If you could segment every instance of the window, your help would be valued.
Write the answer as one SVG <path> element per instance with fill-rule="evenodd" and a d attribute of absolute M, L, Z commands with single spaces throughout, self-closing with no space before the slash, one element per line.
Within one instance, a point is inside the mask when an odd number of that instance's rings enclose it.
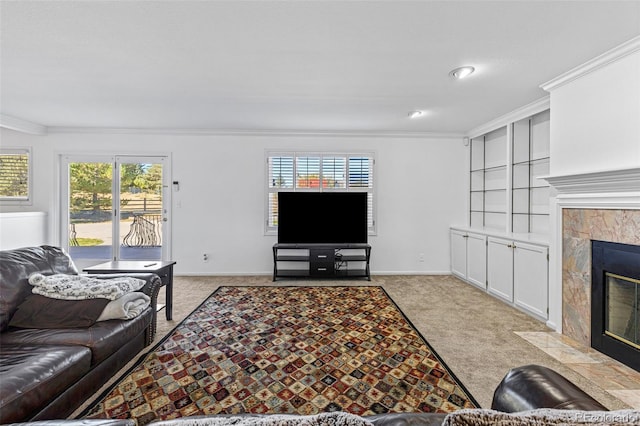
<path fill-rule="evenodd" d="M 0 201 L 30 201 L 31 183 L 30 175 L 31 171 L 30 158 L 30 150 L 23 148 L 14 149 L 10 148 L 0 148 Z"/>
<path fill-rule="evenodd" d="M 267 152 L 267 176 L 266 229 L 267 233 L 275 233 L 277 229 L 278 214 L 277 207 L 278 192 L 285 191 L 359 191 L 368 193 L 368 228 L 370 234 L 375 233 L 373 170 L 375 161 L 373 153 L 320 153 L 298 152 Z"/>

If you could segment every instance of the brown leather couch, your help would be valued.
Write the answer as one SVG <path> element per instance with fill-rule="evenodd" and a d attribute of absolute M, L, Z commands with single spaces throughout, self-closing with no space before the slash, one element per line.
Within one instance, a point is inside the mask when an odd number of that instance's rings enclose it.
<path fill-rule="evenodd" d="M 493 410 L 509 413 L 532 410 L 543 408 L 566 410 L 601 411 L 608 411 L 605 407 L 563 376 L 546 367 L 535 365 L 527 365 L 510 370 L 495 390 L 492 403 Z M 447 414 L 431 413 L 390 413 L 373 416 L 364 417 L 376 426 L 430 426 L 441 425 Z M 135 422 L 131 420 L 97 420 L 79 419 L 53 422 L 43 422 L 29 423 L 30 425 L 47 426 L 59 425 L 72 426 L 134 426 Z M 242 416 L 261 417 L 270 416 L 267 414 L 245 414 L 241 415 L 231 415 L 223 417 L 235 417 Z M 164 421 L 150 423 L 155 426 L 164 426 Z M 204 417 L 192 417 L 184 419 L 186 423 L 194 419 Z M 180 419 L 170 421 L 180 423 Z"/>
<path fill-rule="evenodd" d="M 78 274 L 77 270 L 70 257 L 60 248 L 49 246 L 0 251 L 0 423 L 45 419 L 63 419 L 95 392 L 121 368 L 153 340 L 155 331 L 156 301 L 161 282 L 156 274 L 126 274 L 146 280 L 146 285 L 140 290 L 151 298 L 151 305 L 138 316 L 130 320 L 113 320 L 101 321 L 85 327 L 67 327 L 48 321 L 39 328 L 19 328 L 11 325 L 11 321 L 19 307 L 31 294 L 32 287 L 28 282 L 29 276 L 36 272 L 44 275 L 59 274 Z M 117 275 L 94 276 L 106 278 Z"/>

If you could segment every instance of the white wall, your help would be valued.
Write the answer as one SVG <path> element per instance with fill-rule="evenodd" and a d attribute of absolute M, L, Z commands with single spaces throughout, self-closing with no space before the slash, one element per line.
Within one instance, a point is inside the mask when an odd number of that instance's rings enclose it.
<path fill-rule="evenodd" d="M 172 154 L 172 180 L 180 181 L 180 192 L 173 192 L 173 259 L 177 261 L 176 274 L 269 274 L 273 269 L 271 247 L 276 237 L 264 235 L 265 171 L 265 151 L 283 149 L 327 151 L 372 151 L 376 153 L 377 236 L 371 236 L 373 273 L 448 273 L 450 269 L 448 228 L 451 223 L 461 223 L 465 220 L 466 202 L 466 150 L 460 139 L 345 136 L 210 135 L 51 133 L 45 136 L 34 136 L 3 129 L 1 134 L 3 146 L 30 146 L 33 150 L 34 172 L 34 203 L 30 210 L 48 211 L 50 219 L 50 243 L 57 244 L 59 236 L 58 159 L 59 154 L 99 153 L 136 154 Z M 200 260 L 205 252 L 211 256 L 206 264 Z M 13 211 L 26 209 L 2 207 L 3 211 Z M 424 254 L 424 262 L 419 261 L 420 252 Z"/>
<path fill-rule="evenodd" d="M 555 79 L 542 87 L 550 91 L 551 111 L 551 143 L 550 176 L 575 175 L 640 167 L 640 49 L 640 38 L 636 38 Z M 559 198 L 553 198 L 551 205 L 549 296 L 549 325 L 557 331 L 562 331 L 562 260 L 562 208 Z M 581 194 L 584 198 L 575 198 L 574 208 L 586 208 L 586 199 L 596 200 L 595 194 Z M 616 200 L 610 199 L 614 205 Z"/>
<path fill-rule="evenodd" d="M 43 212 L 16 212 L 10 213 L 4 212 L 0 214 L 0 250 L 5 250 L 23 247 L 41 245 L 46 243 L 48 239 L 47 232 L 47 215 Z"/>
<path fill-rule="evenodd" d="M 640 167 L 640 50 L 632 54 L 582 76 L 551 91 L 551 148 L 550 175 L 572 174 Z"/>

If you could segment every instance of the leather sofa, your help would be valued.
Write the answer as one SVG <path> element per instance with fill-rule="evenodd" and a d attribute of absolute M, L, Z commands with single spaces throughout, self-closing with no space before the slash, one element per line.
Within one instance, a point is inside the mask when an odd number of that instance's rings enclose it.
<path fill-rule="evenodd" d="M 156 274 L 125 274 L 145 280 L 145 284 L 141 291 L 151 298 L 151 304 L 141 314 L 130 320 L 115 319 L 98 322 L 82 327 L 44 320 L 47 316 L 29 315 L 36 327 L 17 327 L 11 325 L 19 306 L 23 309 L 25 300 L 33 297 L 28 279 L 34 273 L 45 275 L 60 274 L 77 275 L 78 271 L 69 255 L 59 247 L 41 246 L 0 251 L 0 423 L 45 419 L 63 419 L 69 415 L 153 340 L 155 331 L 156 303 L 161 281 Z M 119 275 L 102 275 L 95 278 L 112 278 Z"/>
<path fill-rule="evenodd" d="M 514 413 L 542 408 L 561 410 L 602 411 L 608 411 L 605 407 L 563 376 L 546 367 L 535 365 L 527 365 L 510 370 L 495 390 L 491 409 L 506 413 Z M 391 413 L 364 417 L 376 426 L 430 426 L 441 425 L 445 419 L 446 414 L 438 413 Z M 52 422 L 37 422 L 28 424 L 42 426 L 62 425 L 67 426 L 132 426 L 136 424 L 133 420 L 83 419 Z M 153 426 L 164 426 L 169 423 L 173 425 L 183 422 L 187 425 L 191 420 L 207 418 L 203 416 L 197 416 L 181 419 L 152 422 Z M 240 414 L 215 417 L 268 417 L 270 414 Z"/>

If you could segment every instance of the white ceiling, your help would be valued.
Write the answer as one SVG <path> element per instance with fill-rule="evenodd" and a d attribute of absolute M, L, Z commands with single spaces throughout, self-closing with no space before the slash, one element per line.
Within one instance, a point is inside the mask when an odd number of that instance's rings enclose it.
<path fill-rule="evenodd" d="M 640 1 L 238 1 L 1 1 L 0 17 L 0 112 L 4 115 L 51 127 L 79 127 L 232 131 L 375 132 L 463 133 L 547 95 L 539 85 L 640 34 Z M 447 73 L 460 65 L 476 66 L 477 72 L 467 80 L 453 81 Z M 427 111 L 423 118 L 411 120 L 406 115 L 415 108 Z"/>

